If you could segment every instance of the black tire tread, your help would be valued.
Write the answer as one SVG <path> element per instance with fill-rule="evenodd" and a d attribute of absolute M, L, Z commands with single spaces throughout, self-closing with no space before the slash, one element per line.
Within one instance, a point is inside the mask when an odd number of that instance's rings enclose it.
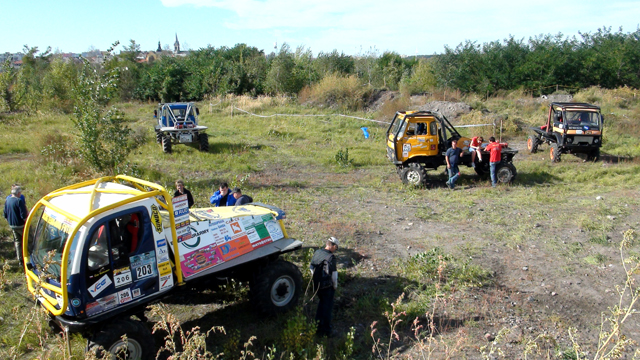
<path fill-rule="evenodd" d="M 162 138 L 162 144 L 163 152 L 166 153 L 171 153 L 172 151 L 171 137 L 168 135 L 167 135 Z"/>
<path fill-rule="evenodd" d="M 97 358 L 102 358 L 103 352 L 107 350 L 110 346 L 121 339 L 122 335 L 126 334 L 128 338 L 135 339 L 141 344 L 143 352 L 141 360 L 150 360 L 155 359 L 155 342 L 153 336 L 146 326 L 142 322 L 129 319 L 119 319 L 110 323 L 104 324 L 89 340 L 87 347 L 87 352 L 95 354 Z"/>
<path fill-rule="evenodd" d="M 422 165 L 418 163 L 411 163 L 407 165 L 409 166 L 404 167 L 400 175 L 401 175 L 402 182 L 407 185 L 411 185 L 418 186 L 423 185 L 426 181 L 426 171 Z M 415 171 L 419 173 L 420 179 L 418 183 L 419 184 L 412 184 L 408 181 L 407 176 L 407 174 L 411 171 Z"/>
<path fill-rule="evenodd" d="M 208 152 L 209 150 L 209 145 L 208 134 L 204 133 L 200 134 L 199 134 L 198 138 L 199 142 L 199 150 L 203 152 Z"/>
<path fill-rule="evenodd" d="M 250 300 L 255 308 L 261 313 L 267 315 L 281 314 L 286 312 L 297 306 L 299 300 L 302 292 L 302 274 L 296 265 L 284 260 L 278 260 L 269 264 L 258 272 L 254 276 L 250 284 Z M 280 307 L 274 305 L 271 301 L 270 291 L 273 283 L 277 278 L 284 274 L 288 274 L 293 278 L 295 285 L 294 296 L 288 304 Z"/>

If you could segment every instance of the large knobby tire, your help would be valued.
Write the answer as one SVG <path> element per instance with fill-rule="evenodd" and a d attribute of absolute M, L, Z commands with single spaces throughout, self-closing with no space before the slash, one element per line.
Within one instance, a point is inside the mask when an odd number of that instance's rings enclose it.
<path fill-rule="evenodd" d="M 600 158 L 600 150 L 599 148 L 593 151 L 592 151 L 588 158 L 589 161 L 597 162 Z"/>
<path fill-rule="evenodd" d="M 156 141 L 158 144 L 162 144 L 162 140 L 164 135 L 163 134 L 162 132 L 158 131 L 156 131 Z"/>
<path fill-rule="evenodd" d="M 476 165 L 474 168 L 475 171 L 478 176 L 482 178 L 486 177 L 490 172 L 489 164 L 487 162 L 483 162 L 481 163 L 476 163 Z"/>
<path fill-rule="evenodd" d="M 498 182 L 506 184 L 513 182 L 517 174 L 516 168 L 513 164 L 509 163 L 500 163 L 496 168 L 496 178 Z"/>
<path fill-rule="evenodd" d="M 171 137 L 169 135 L 162 137 L 162 144 L 163 152 L 166 153 L 171 153 L 172 151 Z"/>
<path fill-rule="evenodd" d="M 95 354 L 97 358 L 103 358 L 106 352 L 112 354 L 112 358 L 117 359 L 133 359 L 148 360 L 155 359 L 155 344 L 154 339 L 150 331 L 143 323 L 129 319 L 121 319 L 110 323 L 104 324 L 93 336 L 89 341 L 86 351 Z M 126 334 L 126 344 L 121 337 Z"/>
<path fill-rule="evenodd" d="M 552 143 L 550 149 L 550 158 L 552 162 L 556 163 L 561 161 L 561 155 L 559 147 L 557 143 Z"/>
<path fill-rule="evenodd" d="M 411 163 L 406 167 L 402 169 L 401 176 L 400 174 L 403 183 L 408 185 L 419 186 L 423 184 L 426 180 L 426 172 L 423 166 L 417 163 Z"/>
<path fill-rule="evenodd" d="M 538 137 L 534 135 L 530 135 L 528 138 L 527 143 L 527 149 L 531 154 L 535 154 L 537 152 L 539 143 Z"/>
<path fill-rule="evenodd" d="M 250 283 L 250 298 L 253 305 L 261 314 L 270 315 L 280 314 L 288 311 L 297 306 L 299 300 L 302 292 L 302 275 L 297 267 L 291 263 L 283 260 L 279 260 L 269 264 L 256 273 Z"/>
<path fill-rule="evenodd" d="M 199 141 L 199 150 L 203 152 L 208 152 L 209 150 L 209 145 L 208 134 L 204 133 L 202 133 L 198 135 Z"/>

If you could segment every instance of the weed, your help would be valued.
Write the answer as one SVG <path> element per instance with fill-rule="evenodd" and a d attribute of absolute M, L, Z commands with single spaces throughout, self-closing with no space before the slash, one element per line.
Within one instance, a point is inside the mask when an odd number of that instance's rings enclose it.
<path fill-rule="evenodd" d="M 335 160 L 337 164 L 344 167 L 348 167 L 353 165 L 353 159 L 349 159 L 349 150 L 347 147 L 345 150 L 339 149 L 338 151 L 335 155 Z"/>

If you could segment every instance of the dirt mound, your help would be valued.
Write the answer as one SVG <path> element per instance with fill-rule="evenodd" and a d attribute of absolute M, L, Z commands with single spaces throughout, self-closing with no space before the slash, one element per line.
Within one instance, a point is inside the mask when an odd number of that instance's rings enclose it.
<path fill-rule="evenodd" d="M 460 115 L 469 113 L 472 109 L 471 106 L 463 102 L 434 101 L 425 104 L 425 105 L 420 106 L 415 110 L 426 111 L 438 111 L 450 120 L 454 119 Z"/>
<path fill-rule="evenodd" d="M 380 90 L 373 90 L 367 102 L 367 108 L 371 111 L 379 111 L 384 104 L 400 96 L 400 93 L 396 91 Z"/>

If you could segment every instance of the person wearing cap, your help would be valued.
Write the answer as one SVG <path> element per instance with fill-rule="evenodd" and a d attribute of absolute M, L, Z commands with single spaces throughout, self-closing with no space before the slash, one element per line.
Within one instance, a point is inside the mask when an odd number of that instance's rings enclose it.
<path fill-rule="evenodd" d="M 331 237 L 325 241 L 325 247 L 315 251 L 310 264 L 310 269 L 313 275 L 317 271 L 322 271 L 326 264 L 331 280 L 329 284 L 317 283 L 314 282 L 314 289 L 319 298 L 319 302 L 316 315 L 316 320 L 318 324 L 317 334 L 321 336 L 332 336 L 331 320 L 334 296 L 338 283 L 338 276 L 336 263 L 335 252 L 338 248 L 339 242 L 335 237 Z"/>
<path fill-rule="evenodd" d="M 24 226 L 28 216 L 28 211 L 24 200 L 21 196 L 22 190 L 20 186 L 16 186 L 11 188 L 11 196 L 6 200 L 4 208 L 4 216 L 8 222 L 13 234 L 15 247 L 19 265 L 23 265 L 22 240 L 23 238 Z"/>
<path fill-rule="evenodd" d="M 216 207 L 225 206 L 234 206 L 236 201 L 235 197 L 230 195 L 228 184 L 224 182 L 220 184 L 218 191 L 217 189 L 214 193 L 210 198 L 210 203 Z"/>
<path fill-rule="evenodd" d="M 191 208 L 194 204 L 194 200 L 192 196 L 191 192 L 184 187 L 184 182 L 181 180 L 176 180 L 175 185 L 177 190 L 175 192 L 173 196 L 175 197 L 183 195 L 187 195 L 187 197 L 188 207 Z"/>
<path fill-rule="evenodd" d="M 236 200 L 235 202 L 235 206 L 238 206 L 246 204 L 251 203 L 253 202 L 253 198 L 247 195 L 243 195 L 241 189 L 237 187 L 234 187 L 231 192 L 233 196 Z"/>

